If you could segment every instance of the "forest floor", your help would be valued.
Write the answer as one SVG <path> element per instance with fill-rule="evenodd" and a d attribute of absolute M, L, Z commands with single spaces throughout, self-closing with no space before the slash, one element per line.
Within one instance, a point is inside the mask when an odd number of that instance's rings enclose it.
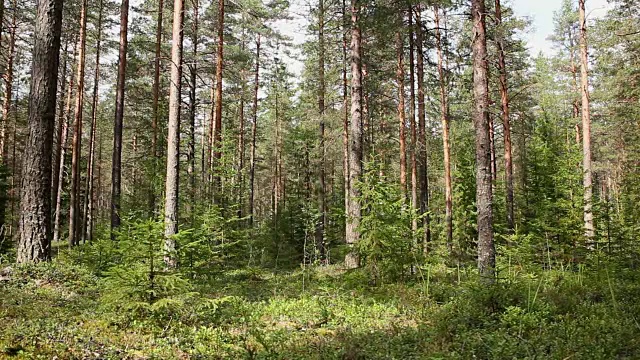
<path fill-rule="evenodd" d="M 0 283 L 0 358 L 15 359 L 406 359 L 503 359 L 510 358 L 547 359 L 615 359 L 640 357 L 640 273 L 608 265 L 597 270 L 553 271 L 528 274 L 514 268 L 509 271 L 509 276 L 494 286 L 486 286 L 439 265 L 433 265 L 421 279 L 374 284 L 363 270 L 344 272 L 335 266 L 279 272 L 264 269 L 250 268 L 221 271 L 211 278 L 190 285 L 189 290 L 149 302 L 136 300 L 132 294 L 116 297 L 104 277 L 67 256 L 58 256 L 52 263 L 20 267 L 4 267 Z"/>

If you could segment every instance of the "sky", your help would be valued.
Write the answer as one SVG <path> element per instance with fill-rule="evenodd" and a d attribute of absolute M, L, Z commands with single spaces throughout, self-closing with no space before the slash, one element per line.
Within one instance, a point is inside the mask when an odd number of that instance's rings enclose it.
<path fill-rule="evenodd" d="M 530 50 L 531 55 L 536 55 L 541 51 L 547 55 L 554 53 L 550 43 L 547 39 L 553 32 L 553 18 L 554 12 L 560 8 L 562 0 L 510 0 L 509 2 L 517 16 L 522 17 L 527 17 L 531 19 L 533 28 L 529 34 L 525 36 Z M 586 0 L 586 7 L 587 19 L 601 18 L 605 15 L 609 6 L 606 0 Z"/>

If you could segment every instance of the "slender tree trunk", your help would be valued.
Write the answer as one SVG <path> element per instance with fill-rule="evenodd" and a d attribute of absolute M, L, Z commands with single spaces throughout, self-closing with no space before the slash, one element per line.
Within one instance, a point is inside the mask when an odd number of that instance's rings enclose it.
<path fill-rule="evenodd" d="M 412 232 L 417 235 L 418 227 L 417 209 L 419 208 L 418 187 L 418 176 L 417 153 L 419 151 L 418 142 L 416 120 L 416 100 L 415 77 L 415 44 L 414 35 L 415 31 L 413 19 L 413 7 L 411 4 L 408 9 L 408 17 L 410 33 L 409 34 L 409 61 L 410 83 L 410 98 L 409 115 L 411 138 L 411 155 L 410 159 L 411 165 L 411 208 L 413 216 L 412 223 Z M 416 240 L 414 235 L 414 242 Z"/>
<path fill-rule="evenodd" d="M 500 0 L 495 0 L 495 6 L 497 33 L 498 61 L 498 69 L 500 73 L 500 90 L 502 110 L 504 139 L 504 150 L 505 166 L 507 227 L 510 232 L 514 232 L 514 191 L 513 172 L 512 149 L 510 115 L 508 91 L 508 86 L 504 44 L 504 30 L 502 26 L 502 13 Z"/>
<path fill-rule="evenodd" d="M 349 30 L 348 17 L 346 4 L 346 0 L 342 0 L 343 30 L 342 38 L 343 42 L 342 54 L 343 58 L 342 84 L 343 88 L 342 94 L 343 98 L 343 166 L 344 188 L 344 194 L 345 210 L 349 210 L 349 181 L 350 179 L 349 174 L 350 170 L 349 161 L 349 132 L 350 128 L 349 115 L 348 91 L 347 52 L 348 47 L 347 38 L 347 34 Z"/>
<path fill-rule="evenodd" d="M 584 197 L 584 222 L 585 236 L 589 247 L 592 246 L 591 242 L 595 235 L 592 208 L 592 194 L 593 190 L 592 169 L 591 138 L 590 101 L 589 88 L 587 30 L 585 10 L 585 0 L 579 0 L 580 43 L 581 73 L 582 116 L 583 148 L 583 175 Z"/>
<path fill-rule="evenodd" d="M 161 162 L 158 142 L 159 130 L 159 103 L 160 81 L 160 64 L 163 24 L 164 0 L 158 0 L 156 31 L 154 66 L 153 94 L 152 111 L 152 138 L 151 149 L 153 157 L 152 174 L 149 195 L 149 208 L 150 214 L 156 214 L 156 192 L 155 179 L 157 175 L 157 170 L 160 162 Z"/>
<path fill-rule="evenodd" d="M 486 281 L 491 283 L 495 282 L 495 248 L 493 238 L 492 215 L 492 188 L 490 146 L 488 80 L 488 68 L 486 38 L 485 18 L 486 14 L 484 0 L 472 0 L 473 46 L 473 87 L 475 108 L 473 113 L 476 142 L 476 202 L 478 218 L 477 222 L 478 234 L 478 266 L 481 277 Z"/>
<path fill-rule="evenodd" d="M 238 145 L 237 149 L 238 163 L 238 167 L 236 179 L 238 195 L 238 201 L 237 216 L 239 220 L 243 217 L 244 209 L 244 201 L 243 197 L 244 189 L 244 180 L 245 154 L 245 116 L 244 112 L 245 102 L 245 92 L 246 74 L 244 65 L 240 71 L 241 85 L 238 112 L 238 124 L 239 128 L 238 135 Z M 241 51 L 244 52 L 246 44 L 246 34 L 243 26 L 242 32 Z"/>
<path fill-rule="evenodd" d="M 92 116 L 90 132 L 89 149 L 89 154 L 87 168 L 86 189 L 84 204 L 84 210 L 82 239 L 83 243 L 87 241 L 92 242 L 93 238 L 94 208 L 94 178 L 96 141 L 99 95 L 100 65 L 100 60 L 102 40 L 103 6 L 103 0 L 99 0 L 99 10 L 97 24 L 96 26 L 98 30 L 96 48 L 95 68 L 92 101 L 92 108 L 91 112 Z"/>
<path fill-rule="evenodd" d="M 79 57 L 79 61 L 77 71 L 77 85 L 75 109 L 74 126 L 72 145 L 72 161 L 70 195 L 69 234 L 69 247 L 79 245 L 81 235 L 80 210 L 80 166 L 82 131 L 83 110 L 84 98 L 84 84 L 86 55 L 85 51 L 86 47 L 87 9 L 88 0 L 83 0 L 81 9 L 80 20 Z"/>
<path fill-rule="evenodd" d="M 165 265 L 169 268 L 175 268 L 177 264 L 175 236 L 178 232 L 179 171 L 180 129 L 181 90 L 183 37 L 184 7 L 183 0 L 174 0 L 173 33 L 172 45 L 171 80 L 169 104 L 169 115 L 167 149 L 166 185 L 165 190 L 166 197 L 165 204 L 165 232 L 164 257 Z"/>
<path fill-rule="evenodd" d="M 324 35 L 325 27 L 325 9 L 324 0 L 319 0 L 318 11 L 318 40 L 319 44 L 318 65 L 318 80 L 319 84 L 318 93 L 318 107 L 320 122 L 319 128 L 320 144 L 319 184 L 318 191 L 318 205 L 319 217 L 315 231 L 316 253 L 320 262 L 324 264 L 325 258 L 325 243 L 324 239 L 325 233 L 327 216 L 326 211 L 326 163 L 325 124 L 325 95 L 326 91 L 325 68 L 325 39 Z"/>
<path fill-rule="evenodd" d="M 61 118 L 60 132 L 58 148 L 59 147 L 57 163 L 53 165 L 57 170 L 57 187 L 54 189 L 55 193 L 55 216 L 53 232 L 53 241 L 56 242 L 60 240 L 60 226 L 62 219 L 62 197 L 64 188 L 65 174 L 64 170 L 65 166 L 67 149 L 68 135 L 69 120 L 71 112 L 71 104 L 73 97 L 73 92 L 75 80 L 75 72 L 73 71 L 78 65 L 78 43 L 76 40 L 74 47 L 74 58 L 68 85 L 67 90 L 65 106 Z"/>
<path fill-rule="evenodd" d="M 187 156 L 188 160 L 188 166 L 187 171 L 189 178 L 189 195 L 188 214 L 193 219 L 194 214 L 193 207 L 195 202 L 196 190 L 195 161 L 196 154 L 195 145 L 195 122 L 197 110 L 197 82 L 198 60 L 199 30 L 199 0 L 192 0 L 193 12 L 191 41 L 192 45 L 192 55 L 193 59 L 190 67 L 189 100 L 189 135 L 188 152 Z"/>
<path fill-rule="evenodd" d="M 122 0 L 121 7 L 120 32 L 119 59 L 116 94 L 114 129 L 114 135 L 112 165 L 111 207 L 111 238 L 115 240 L 115 231 L 119 228 L 121 221 L 121 172 L 122 150 L 122 139 L 124 110 L 126 73 L 127 53 L 128 42 L 127 38 L 128 26 L 129 0 Z"/>
<path fill-rule="evenodd" d="M 361 213 L 360 194 L 357 183 L 361 179 L 362 169 L 362 76 L 360 19 L 361 5 L 359 0 L 351 0 L 351 71 L 352 75 L 351 86 L 351 114 L 349 152 L 349 197 L 347 211 L 346 242 L 350 250 L 345 259 L 345 268 L 356 268 L 360 266 L 360 258 L 355 248 L 360 238 L 360 229 L 359 231 Z"/>
<path fill-rule="evenodd" d="M 448 99 L 444 61 L 443 49 L 440 26 L 440 12 L 438 7 L 434 5 L 435 25 L 436 48 L 438 57 L 438 72 L 440 92 L 441 108 L 442 136 L 443 140 L 444 160 L 445 204 L 445 227 L 447 247 L 450 254 L 453 252 L 453 243 L 452 196 L 451 165 L 450 134 L 450 123 L 448 115 Z"/>
<path fill-rule="evenodd" d="M 51 251 L 51 156 L 56 107 L 56 98 L 63 0 L 40 0 L 37 5 L 34 35 L 35 42 L 32 57 L 31 86 L 30 90 L 28 124 L 29 134 L 24 153 L 21 195 L 20 236 L 17 248 L 17 262 L 21 263 L 45 261 L 50 259 Z"/>
<path fill-rule="evenodd" d="M 4 76 L 5 90 L 2 112 L 2 124 L 0 127 L 0 163 L 4 164 L 6 161 L 7 146 L 6 145 L 6 131 L 12 102 L 13 90 L 13 71 L 15 55 L 15 49 L 17 25 L 17 1 L 13 0 L 12 4 L 13 8 L 11 27 L 9 30 L 9 35 L 8 56 L 6 64 L 6 71 Z M 0 210 L 2 214 L 3 219 L 4 207 Z M 0 24 L 3 19 L 0 15 Z M 4 4 L 2 4 L 0 7 L 4 9 Z"/>
<path fill-rule="evenodd" d="M 212 153 L 212 175 L 214 171 L 213 167 L 218 166 L 221 158 L 222 126 L 222 89 L 224 49 L 224 25 L 225 9 L 224 0 L 219 0 L 218 5 L 218 18 L 217 37 L 218 37 L 216 66 L 215 85 L 214 112 L 213 111 L 214 130 L 211 149 Z M 220 195 L 221 185 L 221 178 L 219 174 L 213 175 L 214 198 L 214 202 L 217 202 L 216 198 Z"/>
<path fill-rule="evenodd" d="M 255 178 L 256 156 L 257 125 L 258 116 L 258 99 L 260 84 L 259 80 L 260 66 L 261 35 L 259 33 L 256 40 L 256 49 L 255 72 L 254 87 L 253 98 L 252 121 L 250 159 L 249 187 L 250 195 L 249 204 L 250 226 L 253 226 L 255 219 Z"/>
<path fill-rule="evenodd" d="M 426 138 L 426 120 L 425 101 L 424 78 L 424 61 L 422 20 L 421 18 L 422 8 L 418 5 L 416 17 L 417 67 L 418 109 L 418 146 L 420 154 L 419 159 L 420 197 L 420 215 L 424 216 L 423 219 L 424 235 L 423 239 L 424 251 L 427 251 L 431 236 L 430 229 L 429 202 L 428 162 L 428 156 Z"/>
<path fill-rule="evenodd" d="M 59 106 L 58 113 L 54 131 L 54 152 L 52 157 L 53 161 L 52 165 L 53 169 L 52 174 L 52 204 L 56 204 L 59 175 L 59 167 L 62 144 L 62 132 L 66 106 L 65 97 L 58 100 Z M 67 90 L 67 64 L 69 56 L 68 51 L 69 40 L 67 39 L 62 55 L 63 60 L 62 69 L 62 75 L 59 80 L 60 86 L 60 94 L 66 94 Z M 74 40 L 74 54 L 76 49 L 77 44 Z"/>
<path fill-rule="evenodd" d="M 407 174 L 406 141 L 406 125 L 405 102 L 405 97 L 404 80 L 405 76 L 404 61 L 404 48 L 403 33 L 404 29 L 402 25 L 402 17 L 400 17 L 399 27 L 396 36 L 396 50 L 397 64 L 396 79 L 398 95 L 398 108 L 399 132 L 400 154 L 400 182 L 404 201 L 407 197 Z"/>

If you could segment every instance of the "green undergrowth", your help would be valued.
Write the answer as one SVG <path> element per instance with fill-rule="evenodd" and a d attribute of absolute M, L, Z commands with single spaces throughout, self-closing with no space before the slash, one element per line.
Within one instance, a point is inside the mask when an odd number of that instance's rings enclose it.
<path fill-rule="evenodd" d="M 77 257 L 62 254 L 51 263 L 18 267 L 12 266 L 10 280 L 0 282 L 0 358 L 15 359 L 239 359 L 614 359 L 640 357 L 640 284 L 636 271 L 618 269 L 613 265 L 569 271 L 514 272 L 494 286 L 487 286 L 463 275 L 460 279 L 447 268 L 436 266 L 417 272 L 422 275 L 401 283 L 374 284 L 363 270 L 346 272 L 335 266 L 284 272 L 255 268 L 223 270 L 205 279 L 181 275 L 179 281 L 172 281 L 153 297 L 139 296 L 134 287 L 118 288 L 110 271 L 78 263 Z"/>

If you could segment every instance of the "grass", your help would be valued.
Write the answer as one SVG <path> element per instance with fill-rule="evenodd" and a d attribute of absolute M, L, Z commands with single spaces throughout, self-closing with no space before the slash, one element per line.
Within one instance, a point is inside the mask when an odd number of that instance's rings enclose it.
<path fill-rule="evenodd" d="M 493 288 L 463 277 L 461 284 L 445 267 L 432 266 L 429 281 L 405 282 L 372 285 L 369 276 L 361 271 L 344 272 L 337 267 L 278 272 L 255 268 L 222 271 L 210 280 L 191 281 L 191 287 L 145 305 L 131 298 L 120 297 L 115 302 L 106 289 L 105 278 L 61 255 L 50 264 L 12 268 L 11 280 L 1 282 L 0 313 L 0 358 L 17 359 L 239 359 L 616 359 L 640 357 L 640 306 L 637 300 L 640 295 L 640 284 L 637 272 L 613 267 L 601 270 L 525 273 L 503 280 Z"/>

